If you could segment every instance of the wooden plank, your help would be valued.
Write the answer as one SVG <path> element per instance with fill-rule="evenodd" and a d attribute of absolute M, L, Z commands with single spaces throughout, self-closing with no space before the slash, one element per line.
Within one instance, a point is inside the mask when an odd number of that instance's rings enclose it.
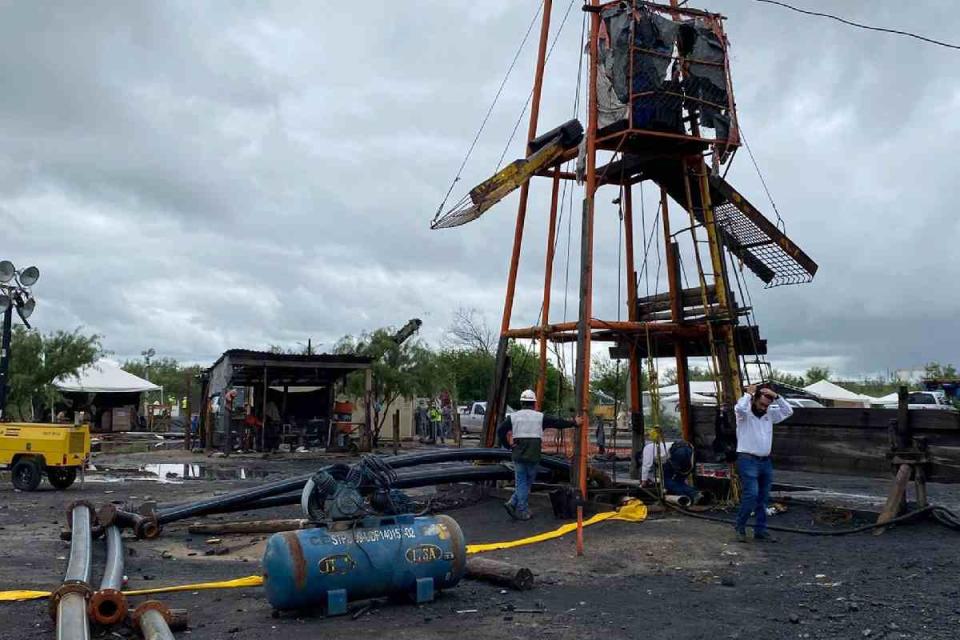
<path fill-rule="evenodd" d="M 775 427 L 772 456 L 776 467 L 780 469 L 885 478 L 890 477 L 889 438 L 886 426 L 896 413 L 895 409 L 803 409 L 797 408 L 791 419 Z M 914 410 L 910 416 L 913 433 L 927 437 L 931 462 L 926 479 L 931 482 L 960 483 L 960 421 L 956 414 L 931 410 Z M 715 407 L 692 406 L 691 410 L 694 433 L 693 441 L 699 461 L 713 461 L 713 451 Z"/>
<path fill-rule="evenodd" d="M 910 465 L 904 464 L 899 467 L 894 483 L 883 510 L 877 519 L 877 524 L 883 524 L 890 521 L 899 513 L 905 494 L 907 483 L 909 482 L 911 471 Z M 878 535 L 883 533 L 885 528 L 881 527 L 874 531 L 874 535 Z"/>

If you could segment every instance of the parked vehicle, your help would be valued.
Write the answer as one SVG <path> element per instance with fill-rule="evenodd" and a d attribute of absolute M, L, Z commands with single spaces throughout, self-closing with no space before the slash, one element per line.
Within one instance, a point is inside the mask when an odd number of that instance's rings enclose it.
<path fill-rule="evenodd" d="M 824 405 L 815 400 L 802 398 L 784 398 L 790 406 L 797 408 L 824 408 Z"/>
<path fill-rule="evenodd" d="M 956 411 L 955 407 L 947 400 L 945 394 L 941 391 L 916 391 L 908 393 L 908 408 L 912 410 L 914 409 L 931 410 L 941 410 Z M 883 404 L 884 408 L 891 408 L 895 409 L 899 406 L 897 400 Z"/>
<path fill-rule="evenodd" d="M 476 433 L 482 432 L 487 403 L 485 402 L 474 402 L 468 405 L 458 407 L 460 418 L 461 432 L 465 434 L 473 432 Z M 509 414 L 514 412 L 513 408 L 507 406 L 506 413 Z"/>
<path fill-rule="evenodd" d="M 32 491 L 38 488 L 44 474 L 52 486 L 62 490 L 72 485 L 79 471 L 90 457 L 90 434 L 88 425 L 17 423 L 0 424 L 0 464 L 8 467 L 11 471 L 11 477 L 14 487 L 22 491 Z"/>

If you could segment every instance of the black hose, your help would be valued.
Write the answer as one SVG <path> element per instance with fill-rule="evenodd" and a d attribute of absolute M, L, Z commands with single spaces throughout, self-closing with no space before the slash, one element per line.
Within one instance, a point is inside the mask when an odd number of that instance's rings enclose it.
<path fill-rule="evenodd" d="M 883 523 L 873 523 L 853 528 L 834 530 L 807 529 L 768 524 L 766 528 L 773 531 L 815 536 L 838 536 L 856 534 L 902 522 L 915 519 L 923 515 L 932 513 L 935 507 L 930 506 L 896 517 Z M 733 526 L 737 525 L 735 520 L 693 512 L 670 504 L 665 505 L 677 512 L 690 517 L 727 524 Z"/>
<path fill-rule="evenodd" d="M 158 509 L 156 521 L 161 525 L 195 516 L 224 513 L 291 504 L 286 496 L 278 501 L 266 500 L 278 496 L 285 496 L 294 491 L 300 492 L 314 474 L 309 474 L 197 501 Z M 500 448 L 469 448 L 465 449 L 447 449 L 409 454 L 395 457 L 369 456 L 378 462 L 371 463 L 382 473 L 387 473 L 382 467 L 388 467 L 393 470 L 445 462 L 474 461 L 501 462 L 511 460 L 511 451 Z M 545 455 L 539 462 L 544 468 L 570 476 L 571 466 L 567 460 Z M 341 465 L 326 465 L 320 469 L 329 471 Z M 356 469 L 360 463 L 351 467 Z"/>
<path fill-rule="evenodd" d="M 953 529 L 960 530 L 960 516 L 941 506 L 928 505 L 928 506 L 902 515 L 882 523 L 873 523 L 853 528 L 834 530 L 828 530 L 808 529 L 768 524 L 766 528 L 773 531 L 816 536 L 838 536 L 856 534 L 891 525 L 916 519 L 924 515 L 930 514 L 939 522 Z M 736 521 L 731 519 L 692 512 L 661 500 L 659 496 L 641 487 L 641 491 L 654 498 L 665 507 L 689 517 L 736 526 Z"/>

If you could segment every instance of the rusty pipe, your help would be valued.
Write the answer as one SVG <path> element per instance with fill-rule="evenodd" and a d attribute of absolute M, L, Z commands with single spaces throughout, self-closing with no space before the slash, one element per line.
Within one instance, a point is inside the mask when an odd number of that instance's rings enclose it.
<path fill-rule="evenodd" d="M 120 506 L 114 503 L 110 503 L 103 506 L 98 512 L 100 521 L 104 527 L 114 526 L 119 529 L 128 528 L 132 530 L 138 539 L 152 539 L 158 537 L 160 533 L 160 527 L 156 515 L 143 515 L 125 510 Z"/>
<path fill-rule="evenodd" d="M 63 583 L 57 590 L 52 593 L 49 601 L 50 613 L 56 618 L 57 640 L 89 640 L 90 636 L 89 622 L 87 616 L 87 602 L 90 592 L 92 530 L 94 522 L 92 505 L 79 501 L 70 505 L 68 513 L 71 524 L 71 547 L 68 564 Z"/>
<path fill-rule="evenodd" d="M 174 640 L 174 636 L 169 626 L 172 616 L 170 609 L 159 601 L 151 600 L 143 603 L 136 608 L 132 615 L 132 620 L 134 624 L 140 631 L 145 640 Z"/>
<path fill-rule="evenodd" d="M 100 587 L 91 597 L 88 609 L 90 617 L 96 622 L 103 625 L 113 625 L 122 621 L 126 616 L 128 608 L 126 597 L 121 591 L 123 583 L 124 565 L 124 549 L 120 529 L 115 525 L 111 525 L 106 528 L 106 545 L 107 549 L 106 564 Z"/>

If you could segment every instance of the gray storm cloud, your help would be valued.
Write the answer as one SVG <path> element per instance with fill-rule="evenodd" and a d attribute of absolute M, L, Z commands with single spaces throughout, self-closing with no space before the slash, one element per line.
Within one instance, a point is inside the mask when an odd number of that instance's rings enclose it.
<path fill-rule="evenodd" d="M 0 62 L 5 85 L 0 93 L 0 214 L 8 259 L 42 268 L 35 325 L 45 330 L 81 326 L 105 335 L 105 346 L 122 358 L 152 345 L 161 354 L 204 363 L 229 347 L 261 348 L 312 338 L 330 344 L 339 336 L 422 316 L 426 338 L 437 341 L 459 305 L 481 308 L 491 324 L 498 325 L 515 209 L 514 197 L 465 228 L 433 233 L 427 227 L 535 10 L 534 2 L 436 2 L 412 3 L 5 3 L 0 11 Z M 822 266 L 814 284 L 766 291 L 750 280 L 754 305 L 775 365 L 789 370 L 823 362 L 850 374 L 911 366 L 931 360 L 960 361 L 956 327 L 960 224 L 954 212 L 960 76 L 957 53 L 894 36 L 859 31 L 742 0 L 705 4 L 728 15 L 735 91 L 744 130 L 791 235 Z M 529 92 L 535 50 L 530 41 L 455 194 L 492 172 Z M 929 1 L 907 13 L 898 2 L 809 2 L 804 5 L 950 40 L 957 24 L 950 3 Z M 548 65 L 541 131 L 573 115 L 582 14 L 575 5 Z M 532 324 L 540 306 L 548 181 L 535 183 L 514 324 Z M 597 315 L 617 317 L 617 192 L 601 191 L 597 215 Z M 568 318 L 575 313 L 579 189 L 560 226 L 553 317 L 560 320 L 568 269 Z M 728 178 L 764 211 L 774 215 L 747 154 L 739 153 Z M 647 188 L 642 204 L 651 225 L 658 195 Z M 524 118 L 506 159 L 521 153 Z M 574 211 L 569 268 L 566 259 L 567 223 Z M 559 0 L 552 20 L 555 32 L 568 3 Z"/>

